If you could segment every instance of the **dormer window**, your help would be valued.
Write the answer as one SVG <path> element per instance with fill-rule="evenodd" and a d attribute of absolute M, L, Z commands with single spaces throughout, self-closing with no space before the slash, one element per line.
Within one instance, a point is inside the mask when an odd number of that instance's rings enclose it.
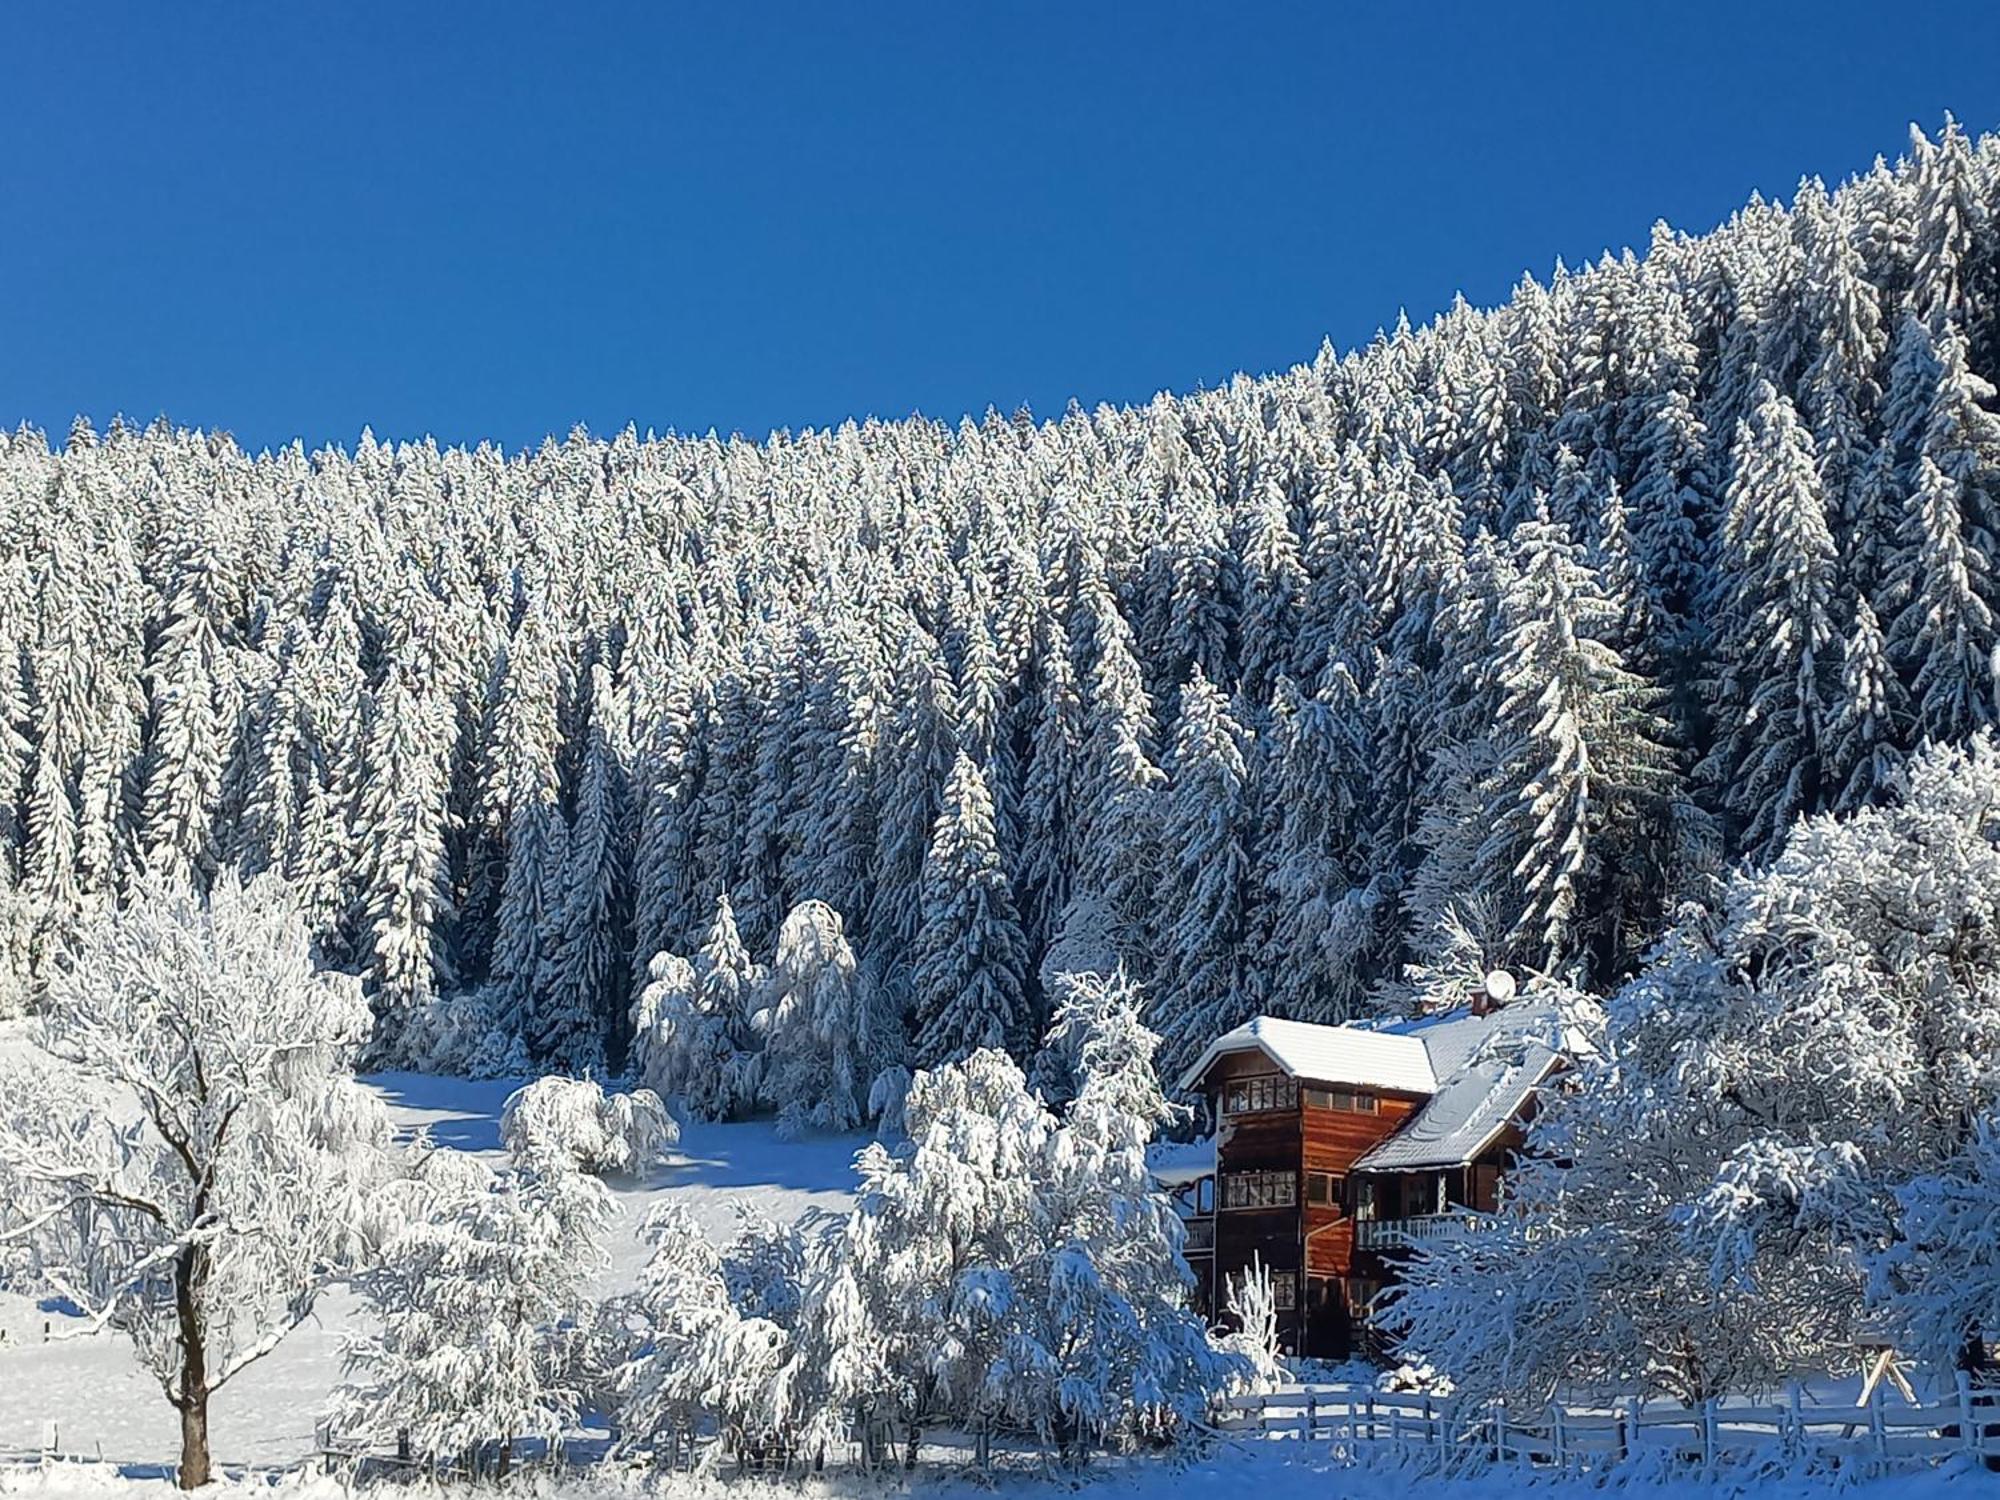
<path fill-rule="evenodd" d="M 1295 1108 L 1298 1101 L 1298 1089 L 1295 1079 L 1282 1075 L 1266 1075 L 1257 1077 L 1235 1080 L 1226 1085 L 1223 1095 L 1223 1114 L 1230 1116 L 1283 1111 Z"/>

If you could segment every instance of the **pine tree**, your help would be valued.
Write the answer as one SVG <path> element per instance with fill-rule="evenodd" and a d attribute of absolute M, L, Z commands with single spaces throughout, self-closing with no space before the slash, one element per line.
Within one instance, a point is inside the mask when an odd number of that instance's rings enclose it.
<path fill-rule="evenodd" d="M 1722 538 L 1719 671 L 1711 690 L 1710 713 L 1723 728 L 1704 768 L 1719 804 L 1743 824 L 1745 845 L 1752 850 L 1773 847 L 1792 817 L 1819 809 L 1829 797 L 1824 761 L 1834 699 L 1835 639 L 1831 611 L 1836 585 L 1836 557 L 1810 447 L 1790 402 L 1764 381 L 1757 388 L 1752 415 L 1737 430 Z"/>
<path fill-rule="evenodd" d="M 1167 854 L 1166 877 L 1156 896 L 1161 978 L 1153 1024 L 1161 1035 L 1166 1070 L 1172 1077 L 1212 1039 L 1257 1010 L 1257 995 L 1250 982 L 1248 941 L 1254 898 L 1252 852 L 1254 807 L 1244 752 L 1248 737 L 1223 695 L 1198 670 L 1183 690 L 1169 763 L 1170 780 L 1161 841 Z"/>
<path fill-rule="evenodd" d="M 991 796 L 977 765 L 962 752 L 954 762 L 924 865 L 922 895 L 923 919 L 913 958 L 917 1024 L 916 1054 L 927 1066 L 956 1061 L 982 1048 L 998 1048 L 1024 1055 L 1034 1034 L 1025 989 L 1028 953 L 997 842 Z"/>
<path fill-rule="evenodd" d="M 1557 973 L 1575 960 L 1581 947 L 1580 927 L 1615 927 L 1621 913 L 1601 905 L 1614 891 L 1619 866 L 1643 855 L 1641 803 L 1662 791 L 1668 764 L 1655 690 L 1629 669 L 1602 636 L 1616 626 L 1616 609 L 1573 541 L 1545 515 L 1517 531 L 1518 571 L 1501 603 L 1502 630 L 1494 672 L 1500 703 L 1492 734 L 1496 756 L 1486 786 L 1488 836 L 1477 857 L 1482 892 L 1508 919 L 1507 957 L 1534 969 Z"/>

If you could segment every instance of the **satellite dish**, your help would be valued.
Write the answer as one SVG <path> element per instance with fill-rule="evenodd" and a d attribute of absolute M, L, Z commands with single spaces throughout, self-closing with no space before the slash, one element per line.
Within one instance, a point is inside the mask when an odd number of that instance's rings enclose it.
<path fill-rule="evenodd" d="M 1514 977 L 1507 970 L 1495 969 L 1487 973 L 1484 978 L 1484 988 L 1486 996 L 1495 1006 L 1505 1006 L 1516 994 L 1516 983 Z"/>

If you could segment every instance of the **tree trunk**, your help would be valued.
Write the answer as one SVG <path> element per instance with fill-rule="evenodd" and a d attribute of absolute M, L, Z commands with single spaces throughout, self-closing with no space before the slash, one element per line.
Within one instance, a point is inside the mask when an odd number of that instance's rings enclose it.
<path fill-rule="evenodd" d="M 179 1487 L 184 1490 L 197 1489 L 209 1483 L 213 1474 L 209 1443 L 207 1397 L 205 1391 L 181 1406 L 181 1456 L 179 1472 Z"/>
<path fill-rule="evenodd" d="M 208 1420 L 208 1376 L 204 1335 L 197 1305 L 198 1290 L 206 1271 L 206 1252 L 198 1246 L 190 1246 L 177 1258 L 175 1282 L 176 1315 L 182 1350 L 182 1366 L 179 1398 L 175 1404 L 180 1413 L 182 1449 L 178 1480 L 180 1489 L 193 1490 L 210 1483 L 212 1473 Z"/>

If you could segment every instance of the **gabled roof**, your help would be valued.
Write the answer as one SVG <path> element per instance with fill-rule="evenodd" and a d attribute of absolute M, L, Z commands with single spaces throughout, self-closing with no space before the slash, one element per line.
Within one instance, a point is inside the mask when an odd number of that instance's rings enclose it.
<path fill-rule="evenodd" d="M 1259 1016 L 1214 1040 L 1180 1080 L 1182 1089 L 1196 1088 L 1219 1057 L 1232 1053 L 1260 1050 L 1288 1075 L 1308 1082 L 1364 1086 L 1424 1094 L 1434 1092 L 1437 1082 L 1425 1044 L 1414 1036 L 1354 1026 L 1326 1026 Z"/>
<path fill-rule="evenodd" d="M 1478 1157 L 1522 1111 L 1537 1088 L 1543 1084 L 1561 1061 L 1555 1052 L 1537 1042 L 1525 1042 L 1473 1061 L 1446 1083 L 1400 1130 L 1355 1162 L 1356 1171 L 1404 1171 L 1464 1165 Z"/>
<path fill-rule="evenodd" d="M 1463 1010 L 1382 1027 L 1317 1025 L 1259 1017 L 1218 1038 L 1183 1077 L 1182 1088 L 1195 1088 L 1221 1055 L 1259 1049 L 1289 1075 L 1305 1081 L 1393 1090 L 1430 1096 L 1406 1124 L 1358 1161 L 1355 1170 L 1398 1171 L 1461 1165 L 1477 1157 L 1514 1119 L 1567 1054 L 1585 1045 L 1558 1004 L 1523 1000 L 1482 1016 Z"/>

